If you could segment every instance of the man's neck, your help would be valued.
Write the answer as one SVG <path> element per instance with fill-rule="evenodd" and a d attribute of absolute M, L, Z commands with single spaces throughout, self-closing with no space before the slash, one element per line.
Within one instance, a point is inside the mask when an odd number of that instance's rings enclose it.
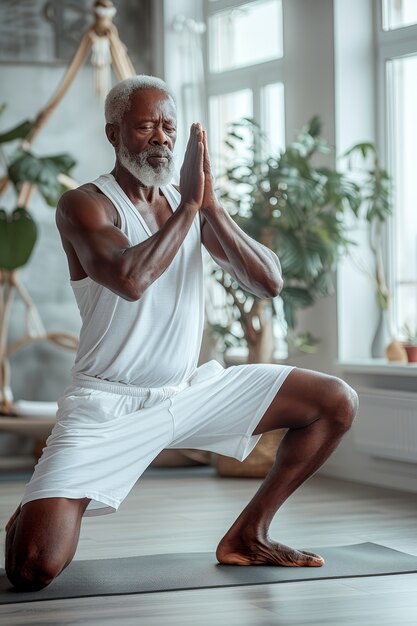
<path fill-rule="evenodd" d="M 129 198 L 134 204 L 138 204 L 144 202 L 151 205 L 160 195 L 159 186 L 151 186 L 147 187 L 142 183 L 125 168 L 116 162 L 114 169 L 111 172 L 120 186 Z"/>

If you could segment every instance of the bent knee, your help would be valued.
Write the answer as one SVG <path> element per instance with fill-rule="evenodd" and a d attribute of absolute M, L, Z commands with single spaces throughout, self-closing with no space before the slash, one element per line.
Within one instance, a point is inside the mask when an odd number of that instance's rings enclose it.
<path fill-rule="evenodd" d="M 42 589 L 49 585 L 60 572 L 62 568 L 60 566 L 40 560 L 28 559 L 24 562 L 11 567 L 6 564 L 6 573 L 9 580 L 16 589 L 22 591 L 37 591 Z"/>
<path fill-rule="evenodd" d="M 328 393 L 326 394 L 325 407 L 325 414 L 331 419 L 333 424 L 338 430 L 347 431 L 351 426 L 355 418 L 358 409 L 359 401 L 356 391 L 344 381 L 338 378 L 334 377 L 329 383 Z"/>

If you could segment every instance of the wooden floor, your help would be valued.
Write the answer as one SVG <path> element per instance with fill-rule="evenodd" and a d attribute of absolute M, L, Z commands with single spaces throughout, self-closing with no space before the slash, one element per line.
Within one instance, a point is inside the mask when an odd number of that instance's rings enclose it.
<path fill-rule="evenodd" d="M 102 625 L 120 626 L 131 625 L 157 626 L 165 624 L 187 626 L 298 626 L 302 625 L 333 626 L 417 626 L 417 574 L 400 575 L 159 593 L 135 595 L 98 597 L 8 605 L 0 607 L 0 625 Z M 210 468 L 181 470 L 151 470 L 145 474 L 116 514 L 84 520 L 76 559 L 82 559 L 182 551 L 214 551 L 218 541 L 259 485 L 259 480 L 217 478 Z M 299 489 L 276 516 L 271 531 L 273 537 L 296 547 L 327 546 L 372 541 L 417 555 L 417 496 L 315 476 Z M 23 486 L 21 481 L 0 482 L 1 529 L 19 501 Z"/>

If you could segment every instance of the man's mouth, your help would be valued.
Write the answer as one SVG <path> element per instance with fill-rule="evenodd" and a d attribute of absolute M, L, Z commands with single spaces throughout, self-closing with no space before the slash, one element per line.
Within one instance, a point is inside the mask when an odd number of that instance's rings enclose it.
<path fill-rule="evenodd" d="M 153 161 L 159 163 L 163 163 L 168 161 L 168 158 L 164 156 L 160 156 L 155 155 L 147 157 L 149 161 Z"/>

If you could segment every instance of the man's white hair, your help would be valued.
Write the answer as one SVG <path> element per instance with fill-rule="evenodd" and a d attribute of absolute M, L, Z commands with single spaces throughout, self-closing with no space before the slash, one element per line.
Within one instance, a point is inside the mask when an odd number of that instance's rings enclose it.
<path fill-rule="evenodd" d="M 175 98 L 165 82 L 161 79 L 154 76 L 142 74 L 130 77 L 117 83 L 108 93 L 105 102 L 105 118 L 107 123 L 116 124 L 120 124 L 122 118 L 125 112 L 129 109 L 132 95 L 136 90 L 154 88 L 162 91 L 172 98 L 175 104 Z"/>

